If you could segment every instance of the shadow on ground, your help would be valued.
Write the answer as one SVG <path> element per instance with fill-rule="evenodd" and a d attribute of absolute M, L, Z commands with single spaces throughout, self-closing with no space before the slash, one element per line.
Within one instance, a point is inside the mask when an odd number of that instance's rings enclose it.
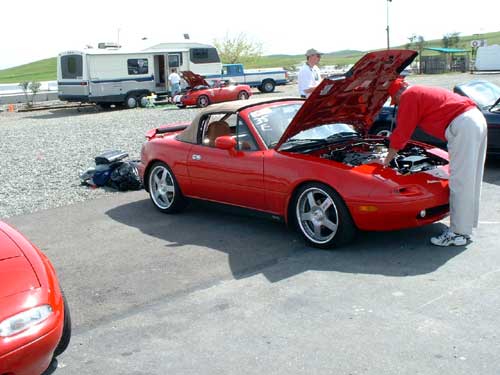
<path fill-rule="evenodd" d="M 196 246 L 207 251 L 217 251 L 226 253 L 232 274 L 237 279 L 260 273 L 273 283 L 309 270 L 333 271 L 351 273 L 376 274 L 390 276 L 411 276 L 425 274 L 432 272 L 463 251 L 466 247 L 444 248 L 437 248 L 429 244 L 429 238 L 443 231 L 443 224 L 435 224 L 415 229 L 387 232 L 359 232 L 354 242 L 341 248 L 327 251 L 316 249 L 306 246 L 298 234 L 288 229 L 284 223 L 276 222 L 245 210 L 194 200 L 182 214 L 166 215 L 157 211 L 147 198 L 109 210 L 106 214 L 116 221 L 137 229 L 143 233 L 163 240 L 170 252 L 184 245 Z M 278 263 L 282 263 L 280 267 L 269 267 Z"/>
<path fill-rule="evenodd" d="M 86 106 L 80 108 L 76 107 L 64 109 L 56 109 L 48 110 L 41 112 L 36 112 L 26 118 L 35 119 L 49 119 L 69 117 L 80 116 L 101 112 L 119 110 L 121 109 L 108 109 L 104 110 L 97 106 Z"/>
<path fill-rule="evenodd" d="M 500 185 L 500 156 L 488 156 L 486 160 L 485 167 L 485 169 L 483 181 L 489 183 L 497 185 Z"/>

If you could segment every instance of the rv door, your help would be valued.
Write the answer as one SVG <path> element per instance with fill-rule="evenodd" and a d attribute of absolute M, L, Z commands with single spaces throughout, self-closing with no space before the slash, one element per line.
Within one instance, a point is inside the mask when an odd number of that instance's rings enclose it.
<path fill-rule="evenodd" d="M 166 73 L 168 89 L 169 88 L 170 90 L 170 82 L 168 82 L 168 77 L 174 68 L 176 69 L 177 73 L 180 73 L 181 68 L 182 64 L 182 55 L 179 51 L 174 53 L 168 53 L 167 58 L 167 75 Z"/>
<path fill-rule="evenodd" d="M 89 92 L 89 85 L 86 62 L 86 55 L 78 52 L 68 53 L 59 55 L 58 64 L 58 95 L 61 100 L 74 101 L 80 101 L 84 102 L 88 100 Z"/>

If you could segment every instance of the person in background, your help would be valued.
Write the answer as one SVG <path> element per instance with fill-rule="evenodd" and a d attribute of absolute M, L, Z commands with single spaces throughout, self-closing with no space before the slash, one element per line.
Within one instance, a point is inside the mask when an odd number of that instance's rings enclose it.
<path fill-rule="evenodd" d="M 173 97 L 181 92 L 180 87 L 181 76 L 178 74 L 175 68 L 172 68 L 171 71 L 170 76 L 169 74 L 168 79 L 170 86 L 170 92 L 171 98 L 175 98 Z"/>
<path fill-rule="evenodd" d="M 317 65 L 321 58 L 322 53 L 321 53 L 314 49 L 310 49 L 305 53 L 307 60 L 304 64 L 300 69 L 298 75 L 298 85 L 299 93 L 302 98 L 307 98 L 314 89 L 321 81 L 321 76 L 319 67 Z"/>
<path fill-rule="evenodd" d="M 399 150 L 405 147 L 417 125 L 425 132 L 447 142 L 449 156 L 450 220 L 450 226 L 439 236 L 431 238 L 431 243 L 438 246 L 461 246 L 466 245 L 472 233 L 472 229 L 478 227 L 479 207 L 480 197 L 487 143 L 487 126 L 485 118 L 472 100 L 443 88 L 422 86 L 418 85 L 410 86 L 402 78 L 398 78 L 388 87 L 388 92 L 392 99 L 392 104 L 399 105 L 396 121 L 397 125 L 390 137 L 390 147 L 383 166 L 388 166 Z"/>

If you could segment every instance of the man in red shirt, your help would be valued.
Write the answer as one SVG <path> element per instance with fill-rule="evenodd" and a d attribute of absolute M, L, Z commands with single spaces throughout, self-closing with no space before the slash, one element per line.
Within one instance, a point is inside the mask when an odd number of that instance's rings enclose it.
<path fill-rule="evenodd" d="M 388 91 L 392 99 L 392 103 L 399 106 L 396 120 L 397 126 L 390 137 L 390 147 L 383 166 L 388 166 L 400 150 L 405 147 L 417 125 L 427 133 L 447 142 L 450 164 L 450 175 L 449 179 L 450 195 L 450 228 L 446 230 L 439 236 L 431 238 L 431 243 L 438 246 L 462 246 L 466 244 L 472 233 L 472 229 L 477 227 L 478 223 L 480 194 L 485 162 L 487 139 L 487 129 L 486 120 L 473 101 L 443 88 L 420 86 L 409 86 L 402 78 L 398 78 L 389 86 Z"/>

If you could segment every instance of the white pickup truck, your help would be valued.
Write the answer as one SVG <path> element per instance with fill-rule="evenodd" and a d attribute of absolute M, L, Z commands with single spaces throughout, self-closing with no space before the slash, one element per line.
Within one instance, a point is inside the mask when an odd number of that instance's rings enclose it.
<path fill-rule="evenodd" d="M 238 83 L 243 83 L 253 87 L 257 87 L 262 92 L 267 93 L 274 92 L 275 86 L 287 84 L 289 80 L 287 71 L 281 68 L 259 69 L 244 69 L 242 64 L 223 64 L 222 79 L 230 79 Z M 211 79 L 208 76 L 206 78 Z"/>

